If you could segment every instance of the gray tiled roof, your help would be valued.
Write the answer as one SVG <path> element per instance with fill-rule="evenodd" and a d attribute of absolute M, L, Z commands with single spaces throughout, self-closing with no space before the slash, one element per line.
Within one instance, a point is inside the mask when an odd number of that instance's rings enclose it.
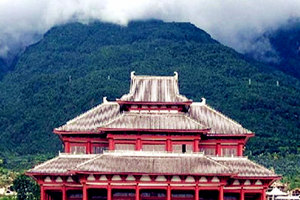
<path fill-rule="evenodd" d="M 68 170 L 71 170 L 77 167 L 78 165 L 83 163 L 95 157 L 97 155 L 72 155 L 62 154 L 58 156 L 41 164 L 36 166 L 32 169 L 28 170 L 29 173 L 38 173 L 57 174 L 64 174 L 68 172 Z"/>
<path fill-rule="evenodd" d="M 124 101 L 147 102 L 184 102 L 191 101 L 187 98 L 179 94 L 178 81 L 178 77 L 176 72 L 174 76 L 135 76 L 133 71 L 131 78 L 131 83 L 130 90 L 129 94 L 123 95 L 120 100 Z"/>
<path fill-rule="evenodd" d="M 190 174 L 201 175 L 236 174 L 241 177 L 277 177 L 277 175 L 271 171 L 243 157 L 209 157 L 202 154 L 180 154 L 156 152 L 155 156 L 152 152 L 144 152 L 134 151 L 120 152 L 116 151 L 102 154 L 100 155 L 75 155 L 63 154 L 28 171 L 30 173 L 42 173 L 55 174 L 68 173 L 68 171 L 79 171 L 104 173 L 114 173 L 163 174 Z"/>
<path fill-rule="evenodd" d="M 111 120 L 117 117 L 120 113 L 120 107 L 118 103 L 114 102 L 105 102 L 84 113 L 73 119 L 69 121 L 64 125 L 60 127 L 55 129 L 55 130 L 60 131 L 95 131 L 100 127 L 107 123 Z"/>
<path fill-rule="evenodd" d="M 217 161 L 219 163 L 223 165 L 228 167 L 228 168 L 237 172 L 239 177 L 276 177 L 279 176 L 275 174 L 275 173 L 260 165 L 255 163 L 252 161 L 246 158 L 235 158 L 217 157 L 212 158 Z"/>
<path fill-rule="evenodd" d="M 244 128 L 238 123 L 234 121 L 228 117 L 212 108 L 211 107 L 204 103 L 192 103 L 188 112 L 190 116 L 196 120 L 200 123 L 207 127 L 210 127 L 210 132 L 209 130 L 208 134 L 248 134 L 252 133 L 252 132 Z"/>
<path fill-rule="evenodd" d="M 157 157 L 149 153 L 145 153 L 145 155 L 125 155 L 104 154 L 81 165 L 76 168 L 76 171 L 104 172 L 112 172 L 117 173 L 128 172 L 135 173 L 170 174 L 229 174 L 233 172 L 225 166 L 218 163 L 213 160 L 206 157 L 202 155 L 177 155 L 173 156 L 169 154 L 163 153 L 158 153 Z"/>
<path fill-rule="evenodd" d="M 201 130 L 209 128 L 201 124 L 187 115 L 183 113 L 137 113 L 125 112 L 114 120 L 107 124 L 103 126 L 103 128 L 124 129 L 140 129 L 161 130 Z"/>

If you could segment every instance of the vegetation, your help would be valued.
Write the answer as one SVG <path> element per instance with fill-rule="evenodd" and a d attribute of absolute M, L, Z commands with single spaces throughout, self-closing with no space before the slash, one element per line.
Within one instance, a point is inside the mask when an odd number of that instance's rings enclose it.
<path fill-rule="evenodd" d="M 135 70 L 137 74 L 166 75 L 172 75 L 174 71 L 179 72 L 180 89 L 182 93 L 195 101 L 200 101 L 201 97 L 205 97 L 210 105 L 234 119 L 256 133 L 256 137 L 249 140 L 246 153 L 270 167 L 276 167 L 277 163 L 273 155 L 280 155 L 282 174 L 289 176 L 290 170 L 285 171 L 288 167 L 290 159 L 299 154 L 300 150 L 299 142 L 300 88 L 299 80 L 283 73 L 270 66 L 264 65 L 245 58 L 230 48 L 226 47 L 214 40 L 205 32 L 188 23 L 165 23 L 158 21 L 148 21 L 146 22 L 132 22 L 126 27 L 102 23 L 93 23 L 89 25 L 76 24 L 69 24 L 51 29 L 40 42 L 27 48 L 25 52 L 21 54 L 13 70 L 5 75 L 0 82 L 0 126 L 1 130 L 0 141 L 0 154 L 4 159 L 5 167 L 14 168 L 21 162 L 25 164 L 21 167 L 30 167 L 36 162 L 42 161 L 52 156 L 62 149 L 61 142 L 57 136 L 52 133 L 53 128 L 61 125 L 70 119 L 100 103 L 103 96 L 108 96 L 108 100 L 113 100 L 128 92 L 130 72 Z M 271 160 L 263 161 L 260 156 Z M 299 169 L 299 164 L 294 167 Z M 295 173 L 290 176 L 295 177 Z"/>
<path fill-rule="evenodd" d="M 38 184 L 32 179 L 24 174 L 21 174 L 14 180 L 13 185 L 14 188 L 17 193 L 17 199 L 20 200 L 39 200 L 40 198 L 40 192 Z"/>

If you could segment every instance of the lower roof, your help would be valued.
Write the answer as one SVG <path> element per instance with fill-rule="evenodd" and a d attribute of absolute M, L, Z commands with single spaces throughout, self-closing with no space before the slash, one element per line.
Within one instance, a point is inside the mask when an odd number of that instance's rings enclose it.
<path fill-rule="evenodd" d="M 160 152 L 153 155 L 153 152 L 125 151 L 127 152 L 117 151 L 112 152 L 106 152 L 103 154 L 77 155 L 67 154 L 61 154 L 57 157 L 39 165 L 28 171 L 29 174 L 61 174 L 80 173 L 119 174 L 125 173 L 142 174 L 162 174 L 191 175 L 206 175 L 210 176 L 225 175 L 237 177 L 258 177 L 269 178 L 279 177 L 275 173 L 251 161 L 245 157 L 214 157 L 206 156 L 201 153 L 191 153 L 181 154 Z"/>

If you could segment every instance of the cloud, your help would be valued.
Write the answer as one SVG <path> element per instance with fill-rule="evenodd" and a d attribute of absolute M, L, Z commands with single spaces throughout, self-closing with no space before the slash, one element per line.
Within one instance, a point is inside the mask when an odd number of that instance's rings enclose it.
<path fill-rule="evenodd" d="M 255 50 L 257 45 L 262 55 L 271 48 L 268 40 L 256 40 L 267 31 L 274 30 L 287 23 L 291 19 L 300 17 L 300 0 L 189 0 L 82 0 L 0 0 L 0 57 L 6 57 L 13 54 L 19 50 L 39 40 L 43 34 L 53 26 L 75 21 L 86 23 L 92 20 L 97 20 L 125 25 L 131 20 L 148 19 L 160 19 L 166 21 L 191 22 L 200 28 L 205 30 L 216 39 L 240 52 L 245 53 Z"/>

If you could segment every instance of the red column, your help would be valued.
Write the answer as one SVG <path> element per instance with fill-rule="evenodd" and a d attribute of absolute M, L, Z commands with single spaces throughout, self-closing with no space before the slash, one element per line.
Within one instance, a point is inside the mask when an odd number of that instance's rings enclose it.
<path fill-rule="evenodd" d="M 216 155 L 221 156 L 221 147 L 220 143 L 217 143 L 216 148 Z"/>
<path fill-rule="evenodd" d="M 64 143 L 65 147 L 64 146 L 65 150 L 64 148 L 65 153 L 70 153 L 70 145 L 69 141 L 65 141 Z"/>
<path fill-rule="evenodd" d="M 240 143 L 238 145 L 238 156 L 243 156 L 243 145 L 244 144 Z"/>
<path fill-rule="evenodd" d="M 139 137 L 136 142 L 136 150 L 140 151 L 142 149 L 141 144 L 141 140 Z"/>
<path fill-rule="evenodd" d="M 66 188 L 64 185 L 62 188 L 62 200 L 67 200 L 66 189 Z"/>
<path fill-rule="evenodd" d="M 168 152 L 172 152 L 172 144 L 171 139 L 167 139 L 167 150 Z"/>
<path fill-rule="evenodd" d="M 45 197 L 45 192 L 44 187 L 42 184 L 40 187 L 40 196 L 41 194 L 40 200 L 46 200 Z"/>
<path fill-rule="evenodd" d="M 244 195 L 245 197 L 244 192 L 244 191 L 245 190 L 241 189 L 240 194 L 240 200 L 245 200 Z"/>
<path fill-rule="evenodd" d="M 137 185 L 136 187 L 135 200 L 140 200 L 140 196 L 139 187 Z"/>
<path fill-rule="evenodd" d="M 200 186 L 196 185 L 195 192 L 195 200 L 199 200 L 199 187 Z"/>
<path fill-rule="evenodd" d="M 266 200 L 266 189 L 263 189 L 261 195 L 261 200 Z"/>
<path fill-rule="evenodd" d="M 194 141 L 194 152 L 199 152 L 199 140 L 197 139 L 195 140 Z"/>
<path fill-rule="evenodd" d="M 88 200 L 88 196 L 87 191 L 86 183 L 83 183 L 83 200 Z"/>
<path fill-rule="evenodd" d="M 107 200 L 112 200 L 112 190 L 110 185 L 108 185 L 107 188 Z"/>
<path fill-rule="evenodd" d="M 109 138 L 109 150 L 114 150 L 114 140 L 111 138 Z"/>
<path fill-rule="evenodd" d="M 87 144 L 87 154 L 91 154 L 92 153 L 91 148 L 91 141 L 88 141 Z"/>
<path fill-rule="evenodd" d="M 219 189 L 219 200 L 223 200 L 224 198 L 224 194 L 223 187 L 222 185 Z"/>
<path fill-rule="evenodd" d="M 168 185 L 167 190 L 167 200 L 171 200 L 171 189 L 170 185 Z"/>

